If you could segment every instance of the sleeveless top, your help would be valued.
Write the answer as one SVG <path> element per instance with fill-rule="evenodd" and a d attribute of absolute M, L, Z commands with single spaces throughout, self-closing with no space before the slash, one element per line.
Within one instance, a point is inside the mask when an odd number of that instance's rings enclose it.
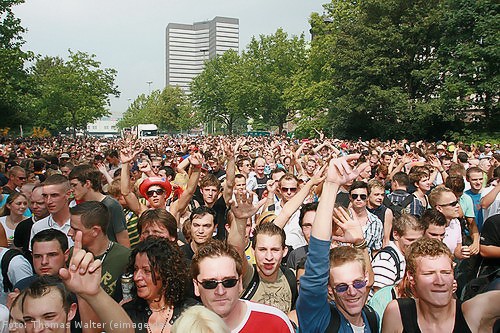
<path fill-rule="evenodd" d="M 403 333 L 422 333 L 418 325 L 417 317 L 417 312 L 416 303 L 413 298 L 401 298 L 396 300 L 397 301 L 403 325 Z M 461 307 L 462 303 L 456 299 L 455 325 L 454 323 L 453 333 L 472 333 L 464 317 Z"/>

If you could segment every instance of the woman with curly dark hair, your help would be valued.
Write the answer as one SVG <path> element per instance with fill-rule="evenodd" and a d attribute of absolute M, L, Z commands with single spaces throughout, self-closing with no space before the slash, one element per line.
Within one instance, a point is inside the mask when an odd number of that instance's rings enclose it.
<path fill-rule="evenodd" d="M 185 298 L 186 285 L 189 281 L 187 266 L 181 252 L 177 246 L 165 239 L 150 237 L 137 244 L 131 254 L 127 273 L 133 274 L 134 285 L 132 289 L 132 300 L 122 306 L 134 322 L 136 332 L 159 333 L 168 333 L 175 320 L 179 317 L 184 309 L 198 303 L 193 299 Z"/>

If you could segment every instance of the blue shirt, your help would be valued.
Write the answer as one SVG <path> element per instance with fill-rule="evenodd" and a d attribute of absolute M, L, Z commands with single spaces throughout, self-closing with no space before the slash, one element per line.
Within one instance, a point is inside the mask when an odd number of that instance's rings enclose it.
<path fill-rule="evenodd" d="M 482 232 L 483 220 L 483 211 L 480 204 L 481 197 L 481 193 L 473 193 L 470 189 L 464 192 L 472 198 L 475 217 L 476 222 L 479 232 Z"/>
<path fill-rule="evenodd" d="M 330 306 L 328 300 L 328 288 L 329 272 L 330 266 L 329 261 L 330 241 L 319 240 L 312 236 L 310 236 L 309 251 L 307 258 L 305 273 L 300 279 L 300 289 L 296 307 L 300 332 L 305 333 L 313 332 L 316 333 L 324 333 L 330 322 L 331 317 Z M 339 310 L 340 320 L 340 333 L 354 333 L 351 325 Z M 362 313 L 364 323 L 365 323 L 364 333 L 378 332 L 378 328 L 372 331 L 369 326 L 366 316 Z"/>

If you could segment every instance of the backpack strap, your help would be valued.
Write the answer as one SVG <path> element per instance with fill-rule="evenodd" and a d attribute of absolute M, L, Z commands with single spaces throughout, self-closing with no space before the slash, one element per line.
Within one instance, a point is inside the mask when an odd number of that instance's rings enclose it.
<path fill-rule="evenodd" d="M 244 291 L 240 298 L 245 300 L 249 300 L 253 297 L 257 290 L 260 282 L 260 280 L 257 269 L 255 264 L 253 265 L 254 273 L 252 279 L 247 287 Z"/>
<path fill-rule="evenodd" d="M 333 303 L 329 303 L 330 310 L 331 316 L 328 326 L 325 332 L 330 333 L 336 332 L 335 333 L 339 332 L 340 326 L 340 320 L 341 322 L 339 311 Z M 369 305 L 365 305 L 362 310 L 366 317 L 371 332 L 379 332 L 379 327 L 378 318 L 376 313 L 374 309 Z"/>
<path fill-rule="evenodd" d="M 8 271 L 11 260 L 15 257 L 22 254 L 19 250 L 15 249 L 8 249 L 4 254 L 1 260 L 1 269 L 3 280 L 3 291 L 6 292 L 12 291 L 13 285 L 8 276 Z"/>
<path fill-rule="evenodd" d="M 401 210 L 405 208 L 410 205 L 413 201 L 415 197 L 413 194 L 409 194 L 400 204 Z"/>
<path fill-rule="evenodd" d="M 282 265 L 281 264 L 280 268 L 286 279 L 290 288 L 292 295 L 291 310 L 295 309 L 295 305 L 298 295 L 296 277 L 292 270 Z"/>
<path fill-rule="evenodd" d="M 398 305 L 403 326 L 403 331 L 409 333 L 421 333 L 419 328 L 417 319 L 418 315 L 417 316 L 416 301 L 412 298 L 399 298 L 396 300 Z"/>
<path fill-rule="evenodd" d="M 367 304 L 363 307 L 363 311 L 367 319 L 369 327 L 371 332 L 378 332 L 379 330 L 379 326 L 377 314 L 373 308 L 369 305 Z"/>
<path fill-rule="evenodd" d="M 327 329 L 324 331 L 327 333 L 336 333 L 339 331 L 340 327 L 340 315 L 337 309 L 333 303 L 329 303 L 330 310 L 331 316 Z"/>
<path fill-rule="evenodd" d="M 396 278 L 395 282 L 397 282 L 401 279 L 401 275 L 400 271 L 401 267 L 401 262 L 399 259 L 399 257 L 396 251 L 393 247 L 389 246 L 387 246 L 382 249 L 381 249 L 379 253 L 381 252 L 388 253 L 395 262 L 397 272 L 396 273 Z"/>

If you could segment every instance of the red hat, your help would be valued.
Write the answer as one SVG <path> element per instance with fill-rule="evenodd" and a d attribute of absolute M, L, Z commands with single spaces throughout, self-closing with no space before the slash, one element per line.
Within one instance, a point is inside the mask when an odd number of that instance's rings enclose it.
<path fill-rule="evenodd" d="M 139 187 L 139 191 L 144 198 L 148 198 L 147 194 L 146 193 L 151 186 L 156 185 L 160 186 L 161 187 L 165 190 L 167 199 L 169 197 L 172 191 L 172 187 L 169 181 L 163 178 L 157 177 L 149 177 L 142 181 L 142 182 Z"/>

